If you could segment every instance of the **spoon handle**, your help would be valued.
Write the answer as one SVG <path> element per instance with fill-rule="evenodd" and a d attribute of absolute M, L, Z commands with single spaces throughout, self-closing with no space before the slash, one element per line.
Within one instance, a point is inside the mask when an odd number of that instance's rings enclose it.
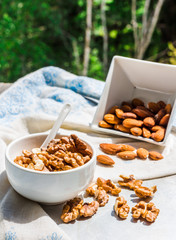
<path fill-rule="evenodd" d="M 65 104 L 62 109 L 59 115 L 54 124 L 52 129 L 51 129 L 49 134 L 42 145 L 41 144 L 41 149 L 42 147 L 46 148 L 48 144 L 56 135 L 56 134 L 58 131 L 61 125 L 70 111 L 71 109 L 71 105 L 69 104 Z"/>

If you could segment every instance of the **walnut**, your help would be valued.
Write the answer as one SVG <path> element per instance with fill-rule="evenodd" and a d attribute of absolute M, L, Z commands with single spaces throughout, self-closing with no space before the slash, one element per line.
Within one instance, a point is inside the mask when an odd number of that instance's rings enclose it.
<path fill-rule="evenodd" d="M 92 151 L 85 142 L 80 139 L 74 134 L 72 134 L 71 137 L 74 141 L 76 147 L 78 151 L 79 152 L 84 156 L 88 155 L 91 159 L 92 155 Z"/>
<path fill-rule="evenodd" d="M 91 183 L 93 184 L 90 184 L 88 188 L 87 187 L 86 191 L 89 195 L 94 196 L 95 195 L 95 191 L 98 189 L 98 185 L 95 183 Z"/>
<path fill-rule="evenodd" d="M 66 157 L 64 157 L 65 162 L 69 164 L 73 167 L 75 168 L 79 167 L 79 166 L 74 158 Z"/>
<path fill-rule="evenodd" d="M 129 210 L 130 212 L 130 208 L 127 204 L 127 201 L 125 200 L 123 196 L 119 197 L 117 197 L 115 202 L 114 209 L 117 215 L 118 216 L 123 219 L 126 219 L 128 216 Z"/>
<path fill-rule="evenodd" d="M 122 175 L 119 176 L 124 180 L 122 181 L 118 181 L 119 185 L 125 187 L 126 187 L 133 190 L 138 186 L 141 186 L 143 182 L 142 180 L 136 180 L 134 177 L 134 175 L 130 175 L 129 177 Z"/>
<path fill-rule="evenodd" d="M 157 187 L 155 186 L 151 187 L 151 188 L 140 186 L 138 188 L 137 186 L 134 190 L 136 195 L 141 198 L 153 197 L 154 193 L 157 191 Z"/>
<path fill-rule="evenodd" d="M 26 157 L 30 158 L 32 154 L 32 152 L 27 150 L 23 150 L 22 152 L 24 155 L 24 157 Z"/>
<path fill-rule="evenodd" d="M 81 140 L 75 135 L 73 135 L 73 139 L 71 136 L 67 137 L 66 136 L 61 138 L 62 139 L 55 139 L 51 140 L 47 148 L 33 148 L 31 151 L 25 150 L 22 151 L 23 155 L 15 158 L 14 162 L 19 165 L 26 168 L 41 171 L 50 171 L 52 172 L 69 170 L 83 165 L 88 162 L 91 158 L 90 155 L 92 156 L 89 152 L 89 148 L 86 143 L 85 143 Z M 84 150 L 84 153 L 81 152 Z M 80 152 L 79 150 L 78 148 L 80 148 Z"/>
<path fill-rule="evenodd" d="M 147 212 L 145 216 L 145 219 L 149 222 L 154 222 L 156 219 L 160 211 L 160 210 L 156 208 L 153 202 L 151 202 L 147 204 Z"/>
<path fill-rule="evenodd" d="M 100 207 L 105 206 L 108 201 L 109 201 L 109 197 L 105 190 L 101 187 L 99 187 L 95 192 L 94 197 L 95 195 L 95 198 L 98 202 L 100 206 Z"/>
<path fill-rule="evenodd" d="M 140 201 L 139 203 L 135 205 L 136 206 L 132 208 L 132 213 L 133 218 L 138 219 L 141 217 L 147 221 L 150 222 L 154 222 L 156 219 L 160 211 L 160 210 L 156 208 L 153 202 L 147 203 L 143 201 Z"/>
<path fill-rule="evenodd" d="M 132 208 L 132 214 L 133 218 L 137 219 L 141 217 L 140 216 L 144 218 L 145 218 L 145 214 L 147 206 L 146 202 L 142 201 L 139 202 L 139 203 L 135 205 L 136 206 Z"/>
<path fill-rule="evenodd" d="M 65 206 L 64 205 L 62 213 L 61 218 L 63 222 L 67 223 L 74 220 L 78 218 L 80 214 L 80 211 L 83 205 L 83 200 L 80 198 L 75 198 L 67 202 Z"/>
<path fill-rule="evenodd" d="M 92 201 L 91 203 L 84 203 L 81 209 L 80 210 L 80 216 L 86 217 L 90 217 L 96 213 L 98 209 L 99 205 L 100 204 L 96 201 Z"/>
<path fill-rule="evenodd" d="M 97 178 L 97 183 L 98 187 L 102 187 L 106 192 L 109 192 L 113 195 L 117 195 L 121 192 L 121 188 L 117 187 L 112 181 L 108 179 L 109 180 L 106 180 L 102 178 Z"/>

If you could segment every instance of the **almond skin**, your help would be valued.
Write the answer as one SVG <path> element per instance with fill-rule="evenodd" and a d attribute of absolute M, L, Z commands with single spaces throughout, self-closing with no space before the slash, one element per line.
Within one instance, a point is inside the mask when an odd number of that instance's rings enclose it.
<path fill-rule="evenodd" d="M 138 127 L 134 127 L 130 129 L 130 132 L 133 134 L 131 135 L 137 136 L 141 136 L 142 134 L 142 129 Z"/>
<path fill-rule="evenodd" d="M 121 107 L 121 111 L 122 110 L 125 112 L 131 112 L 132 111 L 132 107 L 131 107 L 128 105 L 124 105 Z"/>
<path fill-rule="evenodd" d="M 170 114 L 167 114 L 160 120 L 159 125 L 163 126 L 167 126 L 170 116 Z"/>
<path fill-rule="evenodd" d="M 121 152 L 124 151 L 134 151 L 135 149 L 133 146 L 125 144 L 122 144 L 121 148 Z"/>
<path fill-rule="evenodd" d="M 131 151 L 123 151 L 125 152 L 120 152 L 116 155 L 120 158 L 126 160 L 131 160 L 137 157 L 137 154 L 135 152 Z"/>
<path fill-rule="evenodd" d="M 154 118 L 150 117 L 148 117 L 144 119 L 143 122 L 145 126 L 149 127 L 149 128 L 154 126 L 155 125 L 155 121 Z"/>
<path fill-rule="evenodd" d="M 103 121 L 99 121 L 99 126 L 103 128 L 110 128 L 108 129 L 113 128 L 113 125 L 109 124 L 106 122 L 102 120 Z"/>
<path fill-rule="evenodd" d="M 164 129 L 159 129 L 159 130 L 151 134 L 151 138 L 158 142 L 162 141 L 164 139 L 165 133 L 165 129 L 163 128 Z"/>
<path fill-rule="evenodd" d="M 170 114 L 172 109 L 171 104 L 167 104 L 165 107 L 166 113 L 169 114 Z"/>
<path fill-rule="evenodd" d="M 144 118 L 149 117 L 153 117 L 154 116 L 152 112 L 150 112 L 147 108 L 140 106 L 132 110 L 133 114 L 134 113 L 139 117 Z"/>
<path fill-rule="evenodd" d="M 122 124 L 123 124 L 124 127 L 128 128 L 137 127 L 141 127 L 143 125 L 143 121 L 134 119 L 133 119 L 128 118 L 124 120 Z"/>
<path fill-rule="evenodd" d="M 100 163 L 107 165 L 112 165 L 116 163 L 108 156 L 104 155 L 98 155 L 97 157 L 97 161 Z"/>
<path fill-rule="evenodd" d="M 122 114 L 122 118 L 124 119 L 129 118 L 136 119 L 137 118 L 136 114 L 135 114 L 131 112 L 126 112 Z"/>
<path fill-rule="evenodd" d="M 159 160 L 163 159 L 163 155 L 155 151 L 151 151 L 150 153 L 149 151 L 149 157 L 153 160 Z"/>
<path fill-rule="evenodd" d="M 156 112 L 157 114 L 160 109 L 160 106 L 156 103 L 154 102 L 150 102 L 147 104 L 147 108 L 152 112 L 156 114 Z"/>
<path fill-rule="evenodd" d="M 166 113 L 166 110 L 165 109 L 161 109 L 155 116 L 155 120 L 157 124 L 158 124 L 163 117 Z"/>
<path fill-rule="evenodd" d="M 114 125 L 114 129 L 120 131 L 127 133 L 130 133 L 130 129 L 129 128 L 125 128 L 122 124 L 116 124 L 118 125 Z"/>
<path fill-rule="evenodd" d="M 137 98 L 136 98 L 132 100 L 132 103 L 133 107 L 142 106 L 144 106 L 144 102 L 141 100 Z"/>
<path fill-rule="evenodd" d="M 124 114 L 123 110 L 119 109 L 116 109 L 115 112 L 116 116 L 121 119 L 123 119 L 122 115 Z"/>
<path fill-rule="evenodd" d="M 105 116 L 104 114 L 104 119 L 107 123 L 112 124 L 119 124 L 120 121 L 115 115 L 111 114 L 106 114 Z"/>
<path fill-rule="evenodd" d="M 114 144 L 106 143 L 102 143 L 98 146 L 100 146 L 101 150 L 105 153 L 112 155 L 115 155 L 116 153 L 121 151 L 122 144 Z"/>
<path fill-rule="evenodd" d="M 132 107 L 131 103 L 124 101 L 123 101 L 121 105 L 122 106 L 127 105 L 131 107 L 132 109 Z"/>
<path fill-rule="evenodd" d="M 164 109 L 166 105 L 163 101 L 160 101 L 156 103 L 159 105 L 160 109 Z"/>
<path fill-rule="evenodd" d="M 143 137 L 148 138 L 149 138 L 151 137 L 151 133 L 147 128 L 143 127 L 142 129 L 142 133 Z"/>
<path fill-rule="evenodd" d="M 115 114 L 115 110 L 119 108 L 116 104 L 115 106 L 111 107 L 109 111 L 108 110 L 108 114 Z"/>
<path fill-rule="evenodd" d="M 137 156 L 141 159 L 146 159 L 148 157 L 149 153 L 146 149 L 142 148 L 139 148 L 137 151 Z"/>
<path fill-rule="evenodd" d="M 154 132 L 155 132 L 161 129 L 164 129 L 162 126 L 156 125 L 154 127 L 153 126 L 151 130 Z"/>

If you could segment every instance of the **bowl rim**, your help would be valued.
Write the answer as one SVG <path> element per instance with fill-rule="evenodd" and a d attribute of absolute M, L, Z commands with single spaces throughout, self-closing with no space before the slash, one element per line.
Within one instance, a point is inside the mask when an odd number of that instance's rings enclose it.
<path fill-rule="evenodd" d="M 75 168 L 68 170 L 64 171 L 50 172 L 45 172 L 29 169 L 23 167 L 17 164 L 12 160 L 10 159 L 9 154 L 10 148 L 20 141 L 25 139 L 37 136 L 46 136 L 49 134 L 47 133 L 36 133 L 32 134 L 28 134 L 24 136 L 18 138 L 11 142 L 7 147 L 5 153 L 5 157 L 6 161 L 7 161 L 11 164 L 17 168 L 18 168 L 26 172 L 37 174 L 46 175 L 59 175 L 68 174 L 73 172 L 77 172 L 82 169 L 86 168 L 90 165 L 95 161 L 95 148 L 93 145 L 93 144 L 86 140 L 83 140 L 80 136 L 80 139 L 84 141 L 86 143 L 92 148 L 93 152 L 92 158 L 85 164 L 76 168 Z M 58 135 L 63 136 L 68 136 L 70 135 L 60 134 L 59 131 L 56 135 L 56 138 Z M 79 134 L 77 134 L 78 136 L 79 138 Z M 7 166 L 6 169 L 7 171 Z"/>

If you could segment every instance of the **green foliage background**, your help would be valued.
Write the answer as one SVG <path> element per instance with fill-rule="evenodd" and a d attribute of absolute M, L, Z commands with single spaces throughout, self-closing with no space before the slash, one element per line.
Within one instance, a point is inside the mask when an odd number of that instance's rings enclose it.
<path fill-rule="evenodd" d="M 77 74 L 81 74 L 84 48 L 84 41 L 86 22 L 86 0 L 44 0 L 46 1 L 37 0 L 33 1 L 29 0 L 4 0 L 0 2 L 0 82 L 13 82 L 22 76 L 30 72 L 45 66 L 52 65 L 60 67 Z M 130 57 L 134 57 L 134 42 L 131 21 L 131 0 L 106 0 L 106 13 L 109 42 L 108 57 L 109 65 L 114 55 L 118 55 Z M 167 0 L 163 7 L 157 27 L 153 36 L 152 41 L 145 55 L 145 59 L 167 63 L 176 64 L 176 59 L 174 43 L 176 34 L 175 25 L 176 19 L 174 0 Z M 101 0 L 93 0 L 93 22 L 90 60 L 88 76 L 99 79 L 104 80 L 107 73 L 103 68 L 103 33 L 101 21 L 100 8 Z M 137 17 L 140 27 L 141 18 L 144 7 L 144 0 L 137 1 Z M 75 60 L 77 55 L 79 63 Z"/>

